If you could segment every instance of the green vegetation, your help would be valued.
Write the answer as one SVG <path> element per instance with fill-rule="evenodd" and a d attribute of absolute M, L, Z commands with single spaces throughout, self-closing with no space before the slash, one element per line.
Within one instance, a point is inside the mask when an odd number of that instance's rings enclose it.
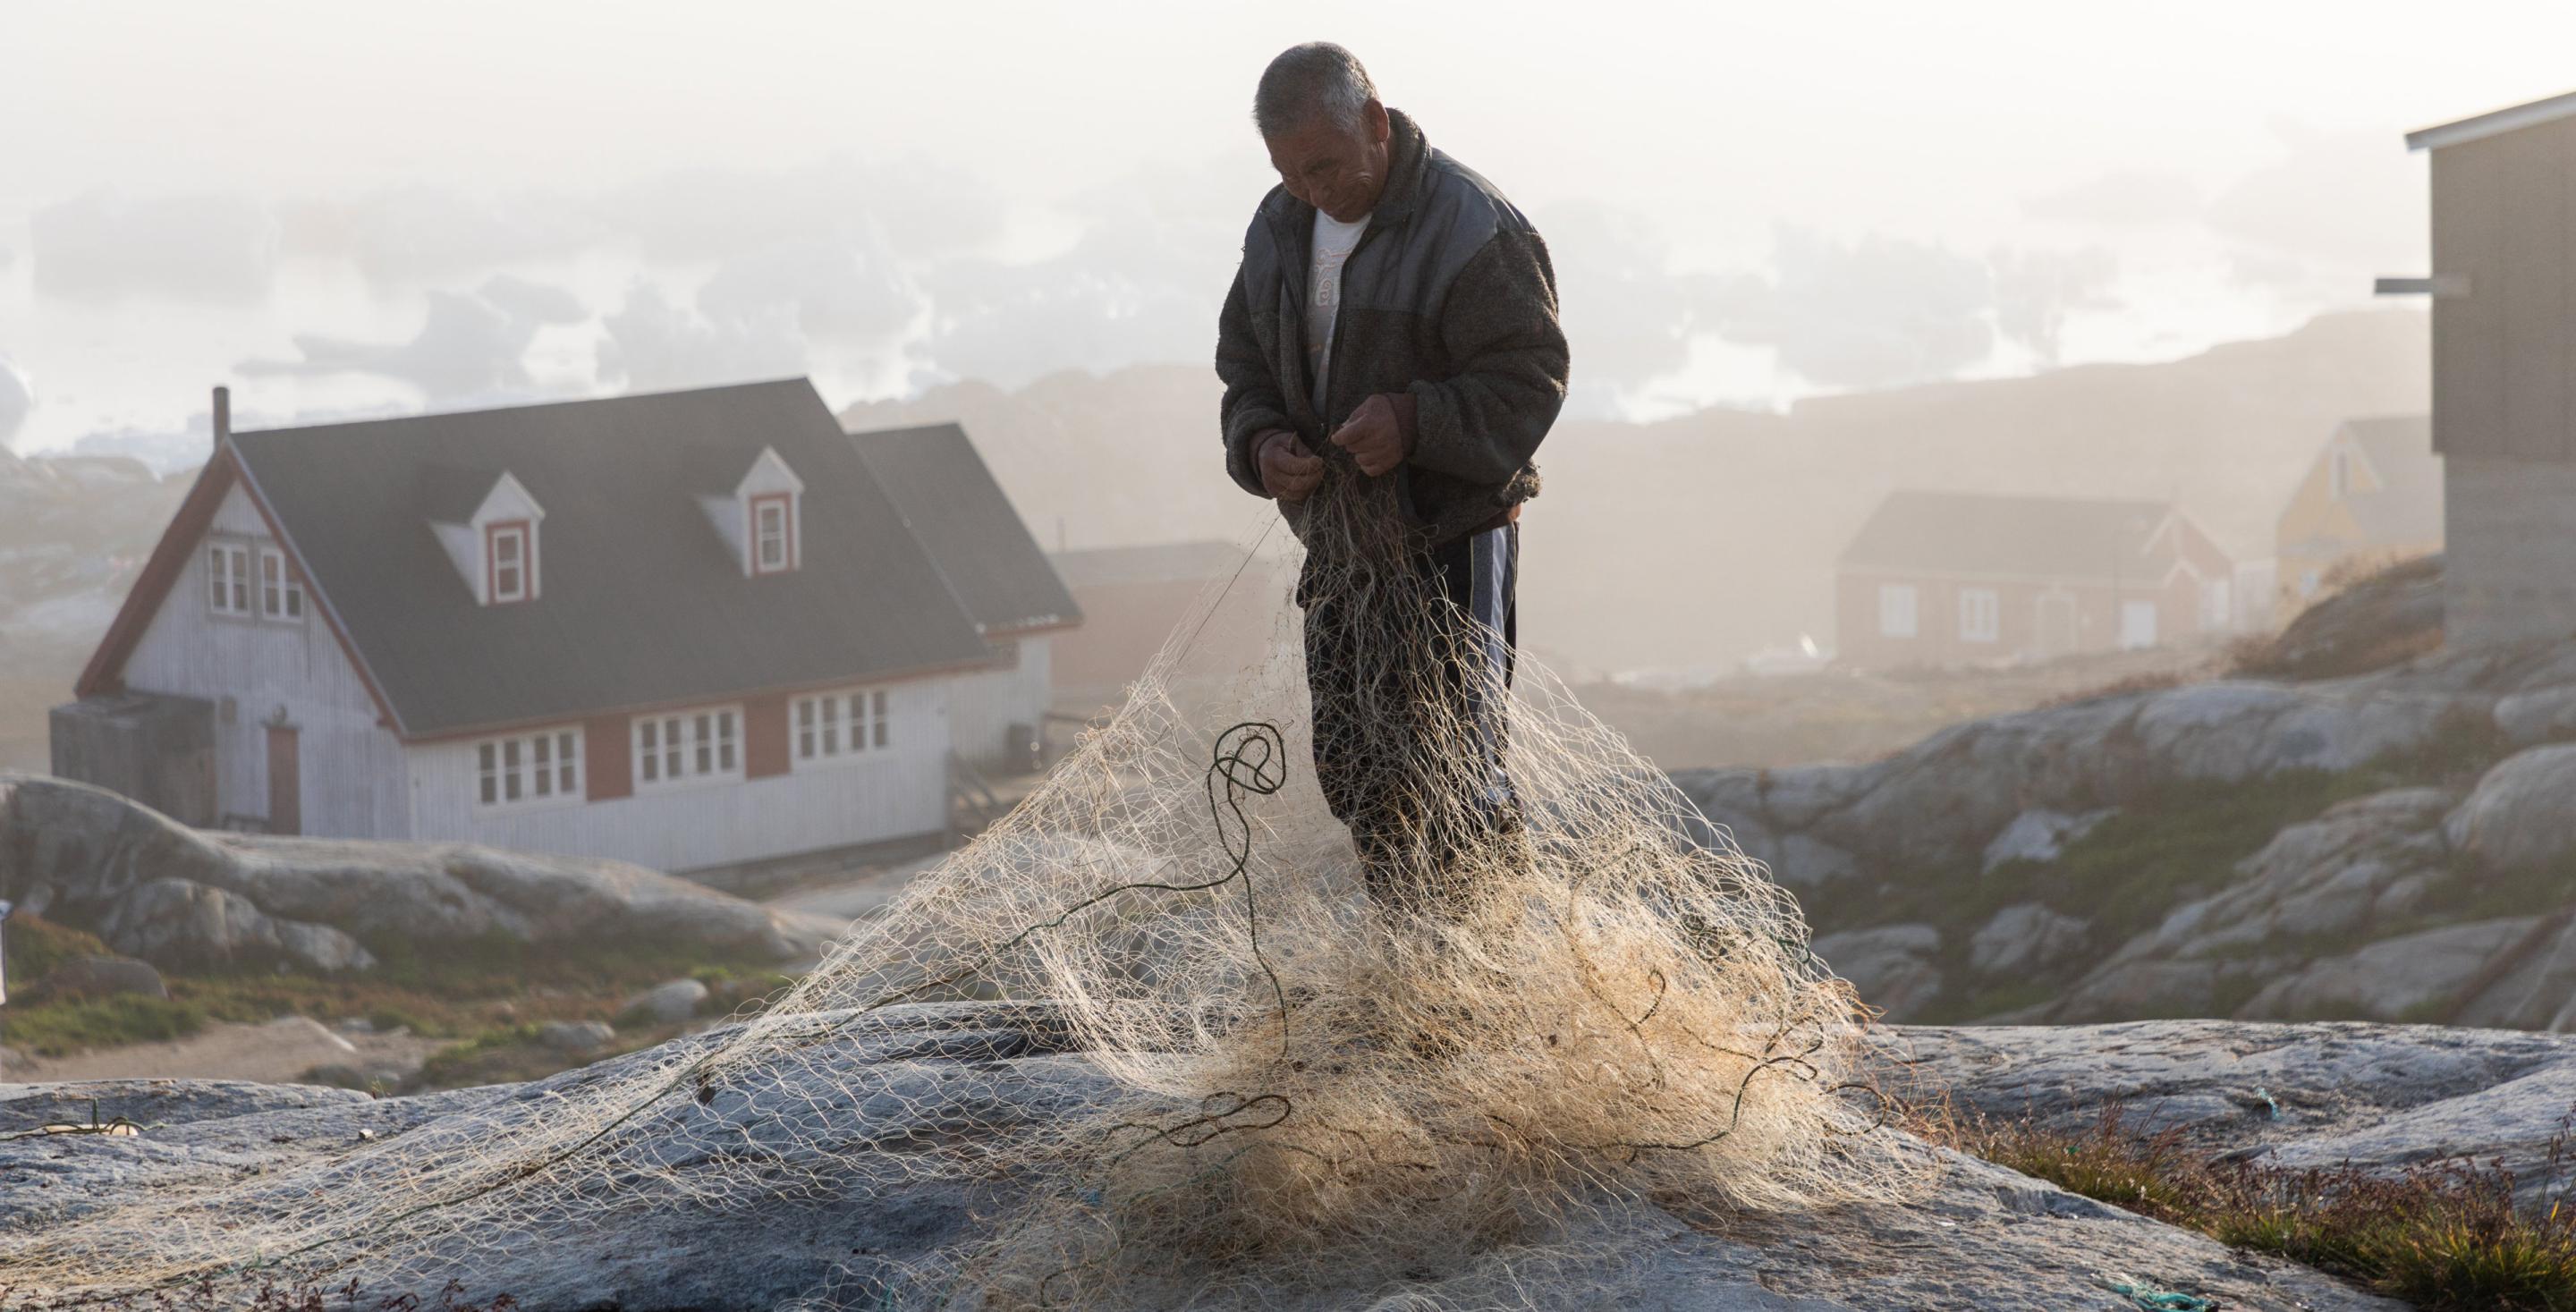
<path fill-rule="evenodd" d="M 120 995 L 102 998 L 71 998 L 24 1006 L 12 1003 L 0 1016 L 0 1036 L 11 1048 L 40 1057 L 58 1057 L 91 1048 L 183 1038 L 200 1030 L 209 1018 L 204 1008 L 194 1003 L 135 995 Z"/>
<path fill-rule="evenodd" d="M 2130 1211 L 2197 1230 L 2230 1245 L 2294 1259 L 2434 1312 L 2559 1312 L 2576 1309 L 2576 1208 L 2553 1204 L 2535 1213 L 2514 1206 L 2514 1173 L 2465 1161 L 2414 1166 L 2397 1177 L 2374 1176 L 2355 1168 L 2293 1170 L 2247 1162 L 2215 1162 L 2186 1146 L 2179 1126 L 2151 1136 L 2130 1132 L 2113 1103 L 2090 1130 L 2075 1133 L 2047 1130 L 2028 1119 L 1999 1123 L 1987 1119 L 1919 1118 L 1921 1132 L 1975 1155 Z M 2563 1119 L 2548 1152 L 2548 1183 L 2558 1183 L 2569 1140 L 2569 1120 Z"/>
<path fill-rule="evenodd" d="M 538 1076 L 562 1069 L 574 1059 L 532 1043 L 536 1026 L 551 1020 L 615 1020 L 622 1001 L 639 990 L 676 978 L 694 978 L 710 987 L 710 1009 L 756 1008 L 760 1000 L 791 983 L 765 956 L 717 953 L 676 941 L 531 945 L 498 936 L 424 952 L 408 942 L 369 943 L 380 964 L 370 971 L 323 976 L 278 971 L 271 961 L 247 961 L 228 969 L 165 973 L 169 1001 L 132 996 L 101 998 L 47 997 L 40 985 L 45 975 L 74 956 L 109 953 L 92 935 L 20 914 L 6 922 L 8 964 L 15 998 L 0 1011 L 0 1042 L 41 1057 L 189 1036 L 211 1021 L 257 1023 L 287 1015 L 304 1015 L 327 1024 L 362 1017 L 381 1032 L 404 1028 L 424 1037 L 458 1040 L 424 1069 L 422 1088 Z M 621 1033 L 621 1049 L 668 1038 L 676 1026 Z"/>

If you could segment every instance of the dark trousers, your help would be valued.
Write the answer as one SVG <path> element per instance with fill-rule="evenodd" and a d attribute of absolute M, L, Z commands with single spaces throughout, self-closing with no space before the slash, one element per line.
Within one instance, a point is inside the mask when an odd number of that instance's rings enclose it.
<path fill-rule="evenodd" d="M 1423 588 L 1438 594 L 1431 604 L 1358 598 L 1363 589 L 1300 582 L 1316 776 L 1332 813 L 1350 827 L 1373 897 L 1385 906 L 1432 910 L 1461 892 L 1454 877 L 1478 852 L 1517 828 L 1517 810 L 1505 764 L 1505 694 L 1510 687 L 1516 642 L 1517 524 L 1507 524 L 1422 551 L 1406 568 L 1377 570 L 1367 582 L 1378 588 Z"/>

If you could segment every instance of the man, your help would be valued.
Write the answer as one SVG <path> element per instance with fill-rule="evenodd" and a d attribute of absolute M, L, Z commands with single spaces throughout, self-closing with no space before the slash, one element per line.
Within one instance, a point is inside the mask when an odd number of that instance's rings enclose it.
<path fill-rule="evenodd" d="M 1260 78 L 1253 117 L 1281 181 L 1263 200 L 1246 234 L 1241 264 L 1221 314 L 1216 369 L 1225 385 L 1220 415 L 1229 474 L 1249 492 L 1274 499 L 1309 551 L 1300 581 L 1318 780 L 1335 815 L 1349 824 L 1379 901 L 1418 909 L 1475 839 L 1517 826 L 1502 766 L 1502 695 L 1512 671 L 1518 507 L 1539 489 L 1533 455 L 1561 407 L 1569 368 L 1550 260 L 1537 231 L 1490 183 L 1434 148 L 1407 115 L 1386 108 L 1358 60 L 1339 45 L 1312 42 L 1281 53 Z M 1317 507 L 1389 521 L 1385 549 L 1352 550 L 1345 535 L 1316 532 Z M 1415 615 L 1447 616 L 1440 634 L 1393 632 Z M 1405 606 L 1416 592 L 1446 604 Z M 1469 810 L 1443 806 L 1465 793 Z"/>

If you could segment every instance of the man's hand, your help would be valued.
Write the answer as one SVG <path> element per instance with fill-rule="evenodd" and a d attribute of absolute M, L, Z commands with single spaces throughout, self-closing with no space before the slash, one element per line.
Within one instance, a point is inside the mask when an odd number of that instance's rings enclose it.
<path fill-rule="evenodd" d="M 1298 503 L 1306 499 L 1321 483 L 1324 471 L 1323 459 L 1308 451 L 1291 431 L 1274 428 L 1256 438 L 1256 464 L 1266 491 L 1281 502 Z"/>
<path fill-rule="evenodd" d="M 1350 453 L 1363 473 L 1374 478 L 1394 470 L 1410 452 L 1412 435 L 1407 413 L 1411 407 L 1409 395 L 1399 399 L 1386 394 L 1372 394 L 1356 408 L 1345 423 L 1329 437 L 1333 444 Z"/>

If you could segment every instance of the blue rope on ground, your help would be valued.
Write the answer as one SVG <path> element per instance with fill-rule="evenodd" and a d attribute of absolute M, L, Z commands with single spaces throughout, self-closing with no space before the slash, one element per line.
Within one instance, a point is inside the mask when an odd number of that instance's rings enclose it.
<path fill-rule="evenodd" d="M 2148 1283 L 2103 1277 L 2102 1284 L 2111 1291 L 2128 1297 L 2135 1306 L 2148 1312 L 2214 1312 L 2218 1305 L 2212 1300 L 2183 1292 L 2160 1290 Z"/>

